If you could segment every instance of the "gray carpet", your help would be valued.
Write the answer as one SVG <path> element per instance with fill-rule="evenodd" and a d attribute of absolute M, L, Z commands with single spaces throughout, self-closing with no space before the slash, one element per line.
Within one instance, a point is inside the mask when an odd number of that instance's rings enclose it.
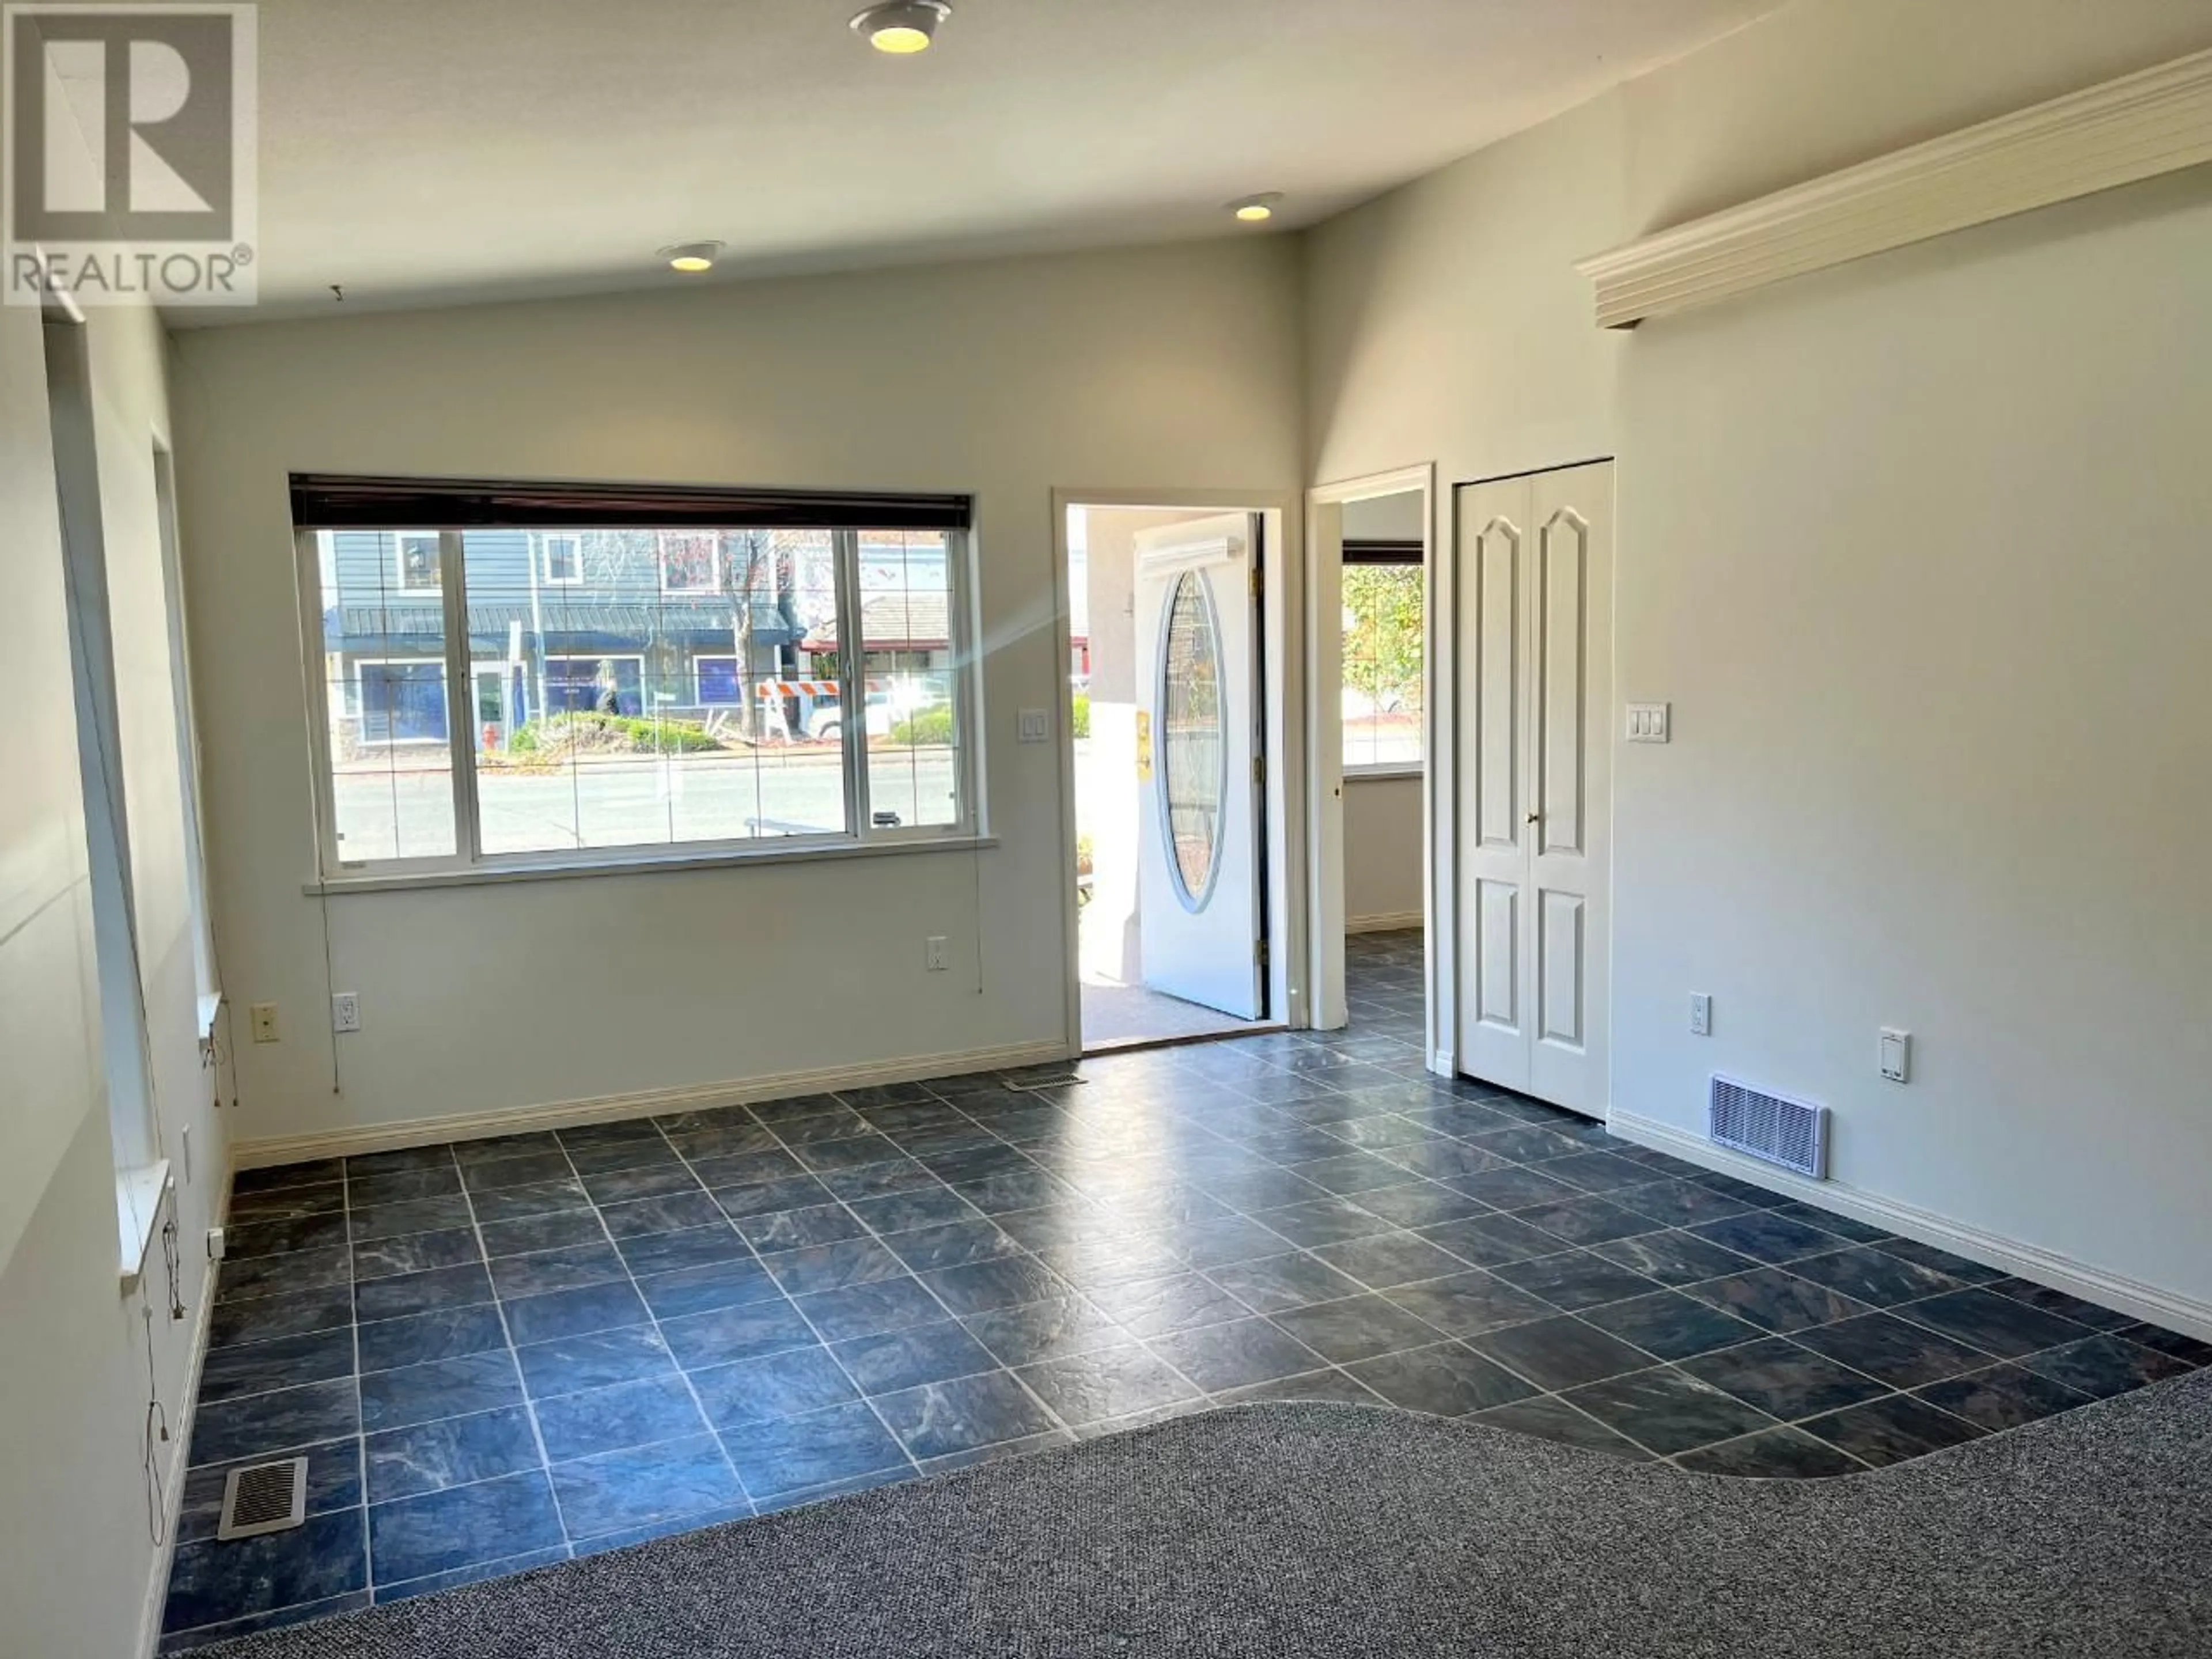
<path fill-rule="evenodd" d="M 1508 1432 L 1359 1407 L 1285 1404 L 1224 1410 L 1089 1443 L 750 1521 L 201 1650 L 227 1659 L 914 1659 L 920 1656 L 1453 1656 L 1455 1659 L 1646 1659 L 1727 1656 L 2147 1659 L 2212 1654 L 2212 1372 L 2204 1372 L 1879 1473 L 1830 1480 L 1753 1481 L 1632 1465 Z"/>

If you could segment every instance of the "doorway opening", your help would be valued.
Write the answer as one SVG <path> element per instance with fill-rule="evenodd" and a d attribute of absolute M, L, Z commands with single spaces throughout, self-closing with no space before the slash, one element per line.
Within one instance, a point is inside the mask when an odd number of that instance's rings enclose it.
<path fill-rule="evenodd" d="M 1261 605 L 1271 514 L 1206 507 L 1069 503 L 1064 510 L 1069 617 L 1078 1015 L 1085 1052 L 1244 1035 L 1278 1020 L 1271 970 L 1267 668 Z"/>

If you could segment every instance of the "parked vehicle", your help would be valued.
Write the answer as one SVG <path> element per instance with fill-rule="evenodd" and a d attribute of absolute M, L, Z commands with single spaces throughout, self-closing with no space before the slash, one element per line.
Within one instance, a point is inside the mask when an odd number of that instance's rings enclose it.
<path fill-rule="evenodd" d="M 808 737 L 830 743 L 841 740 L 844 731 L 844 712 L 841 698 L 832 696 L 817 698 L 807 716 L 805 727 Z M 893 710 L 889 694 L 872 690 L 865 696 L 865 730 L 870 737 L 888 738 L 892 726 Z"/>

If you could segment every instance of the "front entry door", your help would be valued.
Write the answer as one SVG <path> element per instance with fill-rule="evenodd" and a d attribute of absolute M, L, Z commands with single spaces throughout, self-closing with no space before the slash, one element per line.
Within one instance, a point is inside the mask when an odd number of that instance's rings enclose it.
<path fill-rule="evenodd" d="M 1458 491 L 1458 815 L 1460 846 L 1458 1064 L 1462 1071 L 1595 1116 L 1609 1108 L 1608 1005 L 1613 465 L 1603 463 L 1462 488 Z"/>
<path fill-rule="evenodd" d="M 1139 673 L 1139 949 L 1146 987 L 1248 1020 L 1264 1013 L 1261 744 L 1255 573 L 1261 566 L 1261 521 L 1257 514 L 1236 514 L 1142 533 L 1136 543 L 1136 659 Z"/>

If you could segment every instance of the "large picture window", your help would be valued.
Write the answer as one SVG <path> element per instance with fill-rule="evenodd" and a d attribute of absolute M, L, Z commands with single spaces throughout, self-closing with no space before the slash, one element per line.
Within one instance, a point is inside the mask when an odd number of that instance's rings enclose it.
<path fill-rule="evenodd" d="M 684 858 L 798 842 L 860 843 L 973 831 L 971 661 L 965 621 L 969 547 L 964 498 L 866 498 L 672 499 L 605 486 L 502 486 L 550 498 L 541 507 L 489 510 L 472 496 L 441 504 L 435 483 L 406 486 L 407 512 L 449 512 L 459 522 L 434 529 L 345 521 L 392 516 L 393 502 L 353 501 L 344 489 L 399 481 L 295 480 L 303 573 L 318 599 L 307 646 L 316 679 L 324 871 L 331 879 Z M 672 514 L 706 507 L 728 522 L 671 523 Z M 562 490 L 589 490 L 587 502 L 561 500 Z M 878 509 L 899 528 L 871 527 Z"/>
<path fill-rule="evenodd" d="M 1342 724 L 1344 769 L 1346 773 L 1419 771 L 1424 763 L 1424 573 L 1419 544 L 1346 543 L 1342 580 L 1343 628 Z"/>

